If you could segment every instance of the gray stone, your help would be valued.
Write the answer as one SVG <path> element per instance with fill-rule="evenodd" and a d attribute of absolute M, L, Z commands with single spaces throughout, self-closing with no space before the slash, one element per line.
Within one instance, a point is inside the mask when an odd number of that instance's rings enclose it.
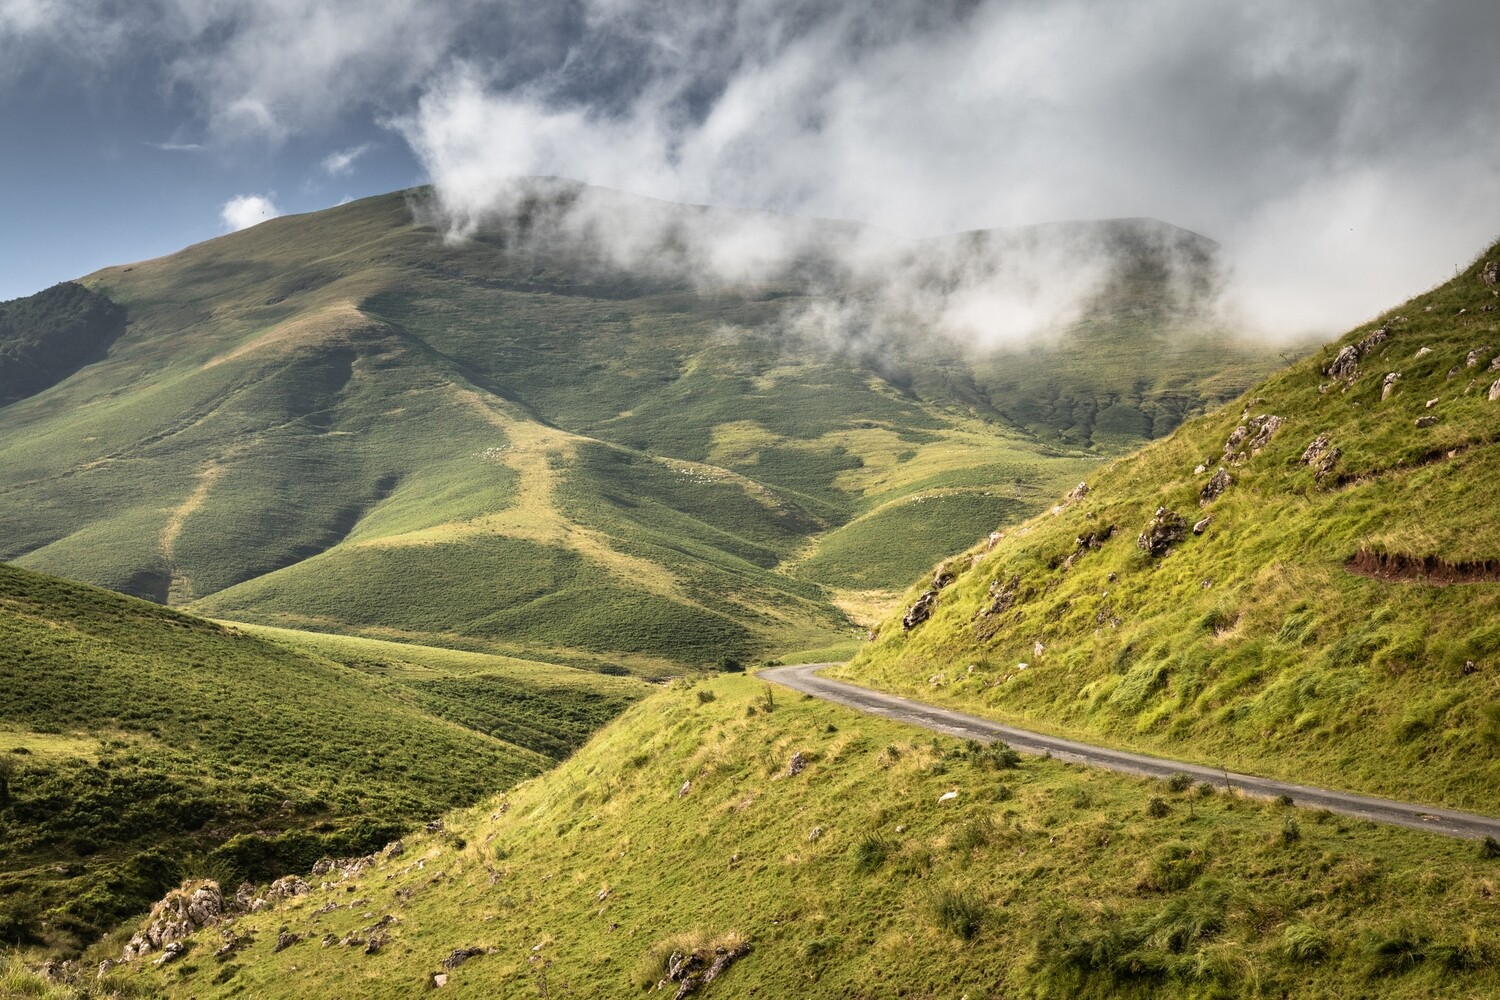
<path fill-rule="evenodd" d="M 1214 501 L 1225 492 L 1232 483 L 1232 478 L 1225 468 L 1220 467 L 1213 477 L 1203 486 L 1200 492 L 1200 505 L 1206 505 Z"/>
<path fill-rule="evenodd" d="M 1165 555 L 1171 546 L 1179 542 L 1185 537 L 1187 529 L 1185 521 L 1179 514 L 1162 505 L 1157 509 L 1143 531 L 1138 537 L 1137 544 L 1139 548 L 1155 558 Z"/>

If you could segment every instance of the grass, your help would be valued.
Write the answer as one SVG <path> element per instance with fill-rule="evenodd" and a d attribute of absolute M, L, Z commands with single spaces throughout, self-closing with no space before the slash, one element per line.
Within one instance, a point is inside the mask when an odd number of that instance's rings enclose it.
<path fill-rule="evenodd" d="M 557 665 L 368 640 L 233 628 L 85 586 L 0 564 L 0 823 L 0 941 L 74 953 L 117 921 L 144 909 L 183 874 L 192 855 L 212 868 L 255 879 L 305 868 L 322 853 L 365 852 L 445 809 L 479 800 L 562 759 L 645 690 L 633 679 Z"/>
<path fill-rule="evenodd" d="M 1092 368 L 1070 363 L 1051 388 L 1087 410 L 1122 408 L 1145 415 L 1116 436 L 1072 431 L 1074 416 L 1034 415 L 1003 359 L 979 359 L 915 338 L 872 356 L 836 355 L 786 334 L 788 312 L 825 302 L 796 280 L 694 293 L 664 274 L 610 271 L 575 244 L 509 250 L 493 233 L 453 246 L 412 220 L 408 191 L 270 223 L 159 259 L 100 271 L 83 284 L 125 310 L 129 324 L 100 359 L 0 410 L 0 558 L 221 618 L 574 661 L 622 660 L 645 672 L 701 665 L 724 651 L 744 659 L 844 642 L 850 629 L 839 595 L 873 591 L 877 605 L 945 552 L 1036 511 L 1105 456 L 1244 385 L 1271 360 L 1265 352 L 1231 352 L 1147 308 L 1161 281 L 1138 275 L 1070 332 L 1064 352 L 1094 352 Z M 1167 365 L 1161 383 L 1141 386 L 1119 358 Z"/>
<path fill-rule="evenodd" d="M 959 573 L 930 620 L 908 633 L 891 617 L 842 673 L 850 678 L 992 717 L 1070 735 L 1294 780 L 1492 812 L 1499 773 L 1500 585 L 1481 569 L 1500 556 L 1500 521 L 1492 516 L 1487 484 L 1500 472 L 1495 403 L 1487 398 L 1500 339 L 1496 297 L 1478 278 L 1478 261 L 1452 281 L 1388 311 L 1254 388 L 1230 406 L 1187 422 L 1170 436 L 1090 476 L 1088 497 L 1012 529 L 990 552 L 981 545 L 947 561 Z M 1189 534 L 1162 558 L 1140 550 L 1136 537 L 1161 505 L 1180 513 L 1188 524 L 1212 515 L 1202 535 Z M 1454 566 L 1472 582 L 1370 576 L 1352 570 L 1361 551 L 1400 566 Z M 1284 421 L 1260 451 L 1231 462 L 1224 448 L 1236 430 L 1264 413 Z M 1381 327 L 1388 332 L 1359 360 L 1361 375 L 1350 385 L 1324 374 L 1341 346 L 1360 343 Z M 1322 479 L 1301 459 L 1310 442 L 1326 434 L 1342 456 Z M 1224 495 L 1203 506 L 1199 490 L 1220 465 L 1234 478 Z M 1381 398 L 1385 374 L 1402 373 L 1390 398 Z M 925 578 L 901 602 L 910 606 Z"/>
<path fill-rule="evenodd" d="M 207 958 L 218 930 L 201 933 L 188 960 L 158 969 L 146 963 L 110 973 L 105 982 L 174 996 L 302 996 L 351 989 L 374 998 L 410 995 L 459 946 L 493 949 L 451 972 L 448 987 L 483 995 L 538 995 L 541 988 L 602 997 L 630 996 L 658 981 L 671 954 L 732 941 L 752 946 L 712 987 L 713 995 L 1012 996 L 1148 997 L 1158 995 L 1468 997 L 1500 990 L 1493 900 L 1495 869 L 1466 843 L 1342 818 L 1305 816 L 1300 840 L 1282 840 L 1283 808 L 1218 792 L 1185 808 L 1194 791 L 1030 757 L 1002 774 L 1014 796 L 997 803 L 987 792 L 1001 774 L 970 765 L 967 745 L 813 700 L 779 696 L 774 712 L 745 712 L 763 702 L 762 683 L 739 675 L 674 685 L 628 710 L 565 764 L 493 800 L 446 816 L 446 833 L 409 836 L 406 854 L 350 881 L 236 921 L 256 939 L 227 965 Z M 393 917 L 380 953 L 317 942 L 355 932 L 388 913 Z M 1168 820 L 1146 815 L 1151 795 L 1163 795 L 1175 805 Z M 283 951 L 271 950 L 282 926 L 309 939 Z M 800 750 L 812 763 L 787 777 L 786 760 Z M 105 958 L 116 941 L 87 956 Z"/>

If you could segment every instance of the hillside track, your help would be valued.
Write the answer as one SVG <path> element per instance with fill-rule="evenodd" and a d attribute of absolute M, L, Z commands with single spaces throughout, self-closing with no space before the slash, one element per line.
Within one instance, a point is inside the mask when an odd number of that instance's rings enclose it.
<path fill-rule="evenodd" d="M 823 663 L 777 667 L 762 670 L 756 675 L 763 680 L 843 706 L 962 739 L 990 742 L 1001 739 L 1019 752 L 1035 755 L 1049 754 L 1056 759 L 1144 777 L 1164 778 L 1183 773 L 1196 780 L 1261 798 L 1289 796 L 1296 805 L 1458 838 L 1477 839 L 1490 835 L 1500 840 L 1500 818 L 1314 787 L 1163 758 L 1148 756 L 1037 733 L 822 676 L 817 672 L 837 664 Z"/>

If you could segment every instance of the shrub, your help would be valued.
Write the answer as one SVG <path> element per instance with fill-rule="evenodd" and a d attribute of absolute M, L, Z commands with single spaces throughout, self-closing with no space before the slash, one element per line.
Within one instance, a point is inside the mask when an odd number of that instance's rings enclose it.
<path fill-rule="evenodd" d="M 1295 819 L 1289 816 L 1284 821 L 1280 836 L 1282 844 L 1291 844 L 1301 840 L 1300 828 Z"/>
<path fill-rule="evenodd" d="M 719 671 L 727 673 L 743 673 L 746 669 L 744 664 L 740 661 L 732 657 L 724 656 L 717 661 L 716 666 Z"/>
<path fill-rule="evenodd" d="M 1148 800 L 1146 812 L 1149 817 L 1156 818 L 1161 818 L 1166 816 L 1170 813 L 1170 808 L 1165 800 L 1159 796 L 1151 796 Z"/>
<path fill-rule="evenodd" d="M 706 689 L 700 689 L 695 692 L 699 704 L 706 704 L 716 700 L 716 695 L 712 690 Z"/>
<path fill-rule="evenodd" d="M 933 908 L 934 916 L 940 928 L 965 941 L 972 940 L 979 932 L 987 916 L 987 911 L 983 901 L 971 893 L 945 889 L 934 899 Z"/>
<path fill-rule="evenodd" d="M 1169 844 L 1154 855 L 1149 865 L 1147 878 L 1143 882 L 1142 887 L 1166 891 L 1176 891 L 1189 887 L 1202 871 L 1204 861 L 1202 855 L 1185 844 Z"/>
<path fill-rule="evenodd" d="M 1365 958 L 1372 975 L 1391 975 L 1408 971 L 1426 960 L 1430 938 L 1427 934 L 1409 925 L 1403 925 L 1383 932 L 1371 931 L 1366 933 L 1360 943 L 1360 952 Z"/>
<path fill-rule="evenodd" d="M 1500 858 L 1500 841 L 1493 836 L 1486 835 L 1480 843 L 1479 849 L 1481 859 L 1491 860 Z"/>
<path fill-rule="evenodd" d="M 1180 793 L 1186 791 L 1192 784 L 1192 780 L 1189 775 L 1182 773 L 1172 774 L 1168 779 L 1166 783 L 1169 790 L 1174 793 Z"/>

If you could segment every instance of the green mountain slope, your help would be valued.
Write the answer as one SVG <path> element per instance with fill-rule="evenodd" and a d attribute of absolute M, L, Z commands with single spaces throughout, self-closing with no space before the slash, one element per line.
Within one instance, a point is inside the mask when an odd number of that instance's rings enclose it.
<path fill-rule="evenodd" d="M 1211 243 L 1154 222 L 1083 224 L 1016 237 L 989 236 L 1023 257 L 1031 244 L 1070 245 L 1099 229 L 1087 252 L 1119 272 L 1063 340 L 1077 357 L 1096 356 L 1087 378 L 1060 377 L 1027 397 L 1000 398 L 1016 378 L 1005 357 L 969 353 L 920 329 L 835 347 L 796 334 L 791 319 L 821 309 L 856 309 L 873 284 L 830 263 L 859 233 L 848 225 L 772 220 L 813 232 L 824 247 L 770 279 L 707 286 L 665 245 L 651 263 L 615 263 L 585 234 L 548 230 L 539 220 L 590 190 L 556 183 L 529 205 L 456 244 L 412 218 L 426 194 L 412 191 L 271 222 L 157 260 L 104 270 L 84 282 L 128 311 L 129 327 L 101 360 L 46 391 L 0 409 L 0 558 L 219 617 L 599 662 L 627 661 L 643 668 L 848 641 L 851 625 L 831 601 L 843 591 L 891 591 L 984 525 L 1032 513 L 1110 450 L 1167 428 L 1184 413 L 1229 396 L 1266 368 L 1266 352 L 1232 347 L 1193 320 L 1162 260 L 1188 258 L 1185 274 L 1209 273 Z M 675 225 L 731 224 L 737 215 L 598 193 L 626 220 L 664 215 Z M 1144 383 L 1114 359 L 1163 363 L 1161 377 Z M 921 244 L 906 267 L 953 258 L 953 249 Z"/>
<path fill-rule="evenodd" d="M 700 996 L 1011 997 L 1300 996 L 1471 997 L 1500 990 L 1492 895 L 1496 863 L 1467 843 L 1217 794 L 992 752 L 780 692 L 768 706 L 765 686 L 751 677 L 722 677 L 696 687 L 678 682 L 628 711 L 568 763 L 481 807 L 447 816 L 445 832 L 406 838 L 404 854 L 348 874 L 338 868 L 304 896 L 189 936 L 182 956 L 159 965 L 154 953 L 106 973 L 99 987 L 185 997 L 410 996 L 439 984 L 446 995 L 627 997 L 649 992 L 696 949 L 699 976 L 725 955 L 736 956 Z M 119 958 L 123 935 L 91 952 L 90 959 Z"/>
<path fill-rule="evenodd" d="M 109 345 L 125 328 L 125 313 L 105 296 L 68 281 L 27 298 L 0 303 L 0 407 L 46 389 L 89 362 L 102 358 Z"/>
<path fill-rule="evenodd" d="M 1494 247 L 1454 280 L 1399 306 L 1250 391 L 1245 397 L 1090 477 L 1089 493 L 946 562 L 906 596 L 909 608 L 929 589 L 930 618 L 907 629 L 898 616 L 841 672 L 852 679 L 1036 726 L 1276 776 L 1493 812 L 1500 775 L 1500 527 L 1489 490 L 1500 468 L 1500 319 L 1493 275 Z"/>
<path fill-rule="evenodd" d="M 554 665 L 365 640 L 281 633 L 254 635 L 119 595 L 0 564 L 0 874 L 0 941 L 70 950 L 147 905 L 186 873 L 205 870 L 258 878 L 305 868 L 322 853 L 368 850 L 444 809 L 472 802 L 561 760 L 642 691 L 639 682 Z"/>

